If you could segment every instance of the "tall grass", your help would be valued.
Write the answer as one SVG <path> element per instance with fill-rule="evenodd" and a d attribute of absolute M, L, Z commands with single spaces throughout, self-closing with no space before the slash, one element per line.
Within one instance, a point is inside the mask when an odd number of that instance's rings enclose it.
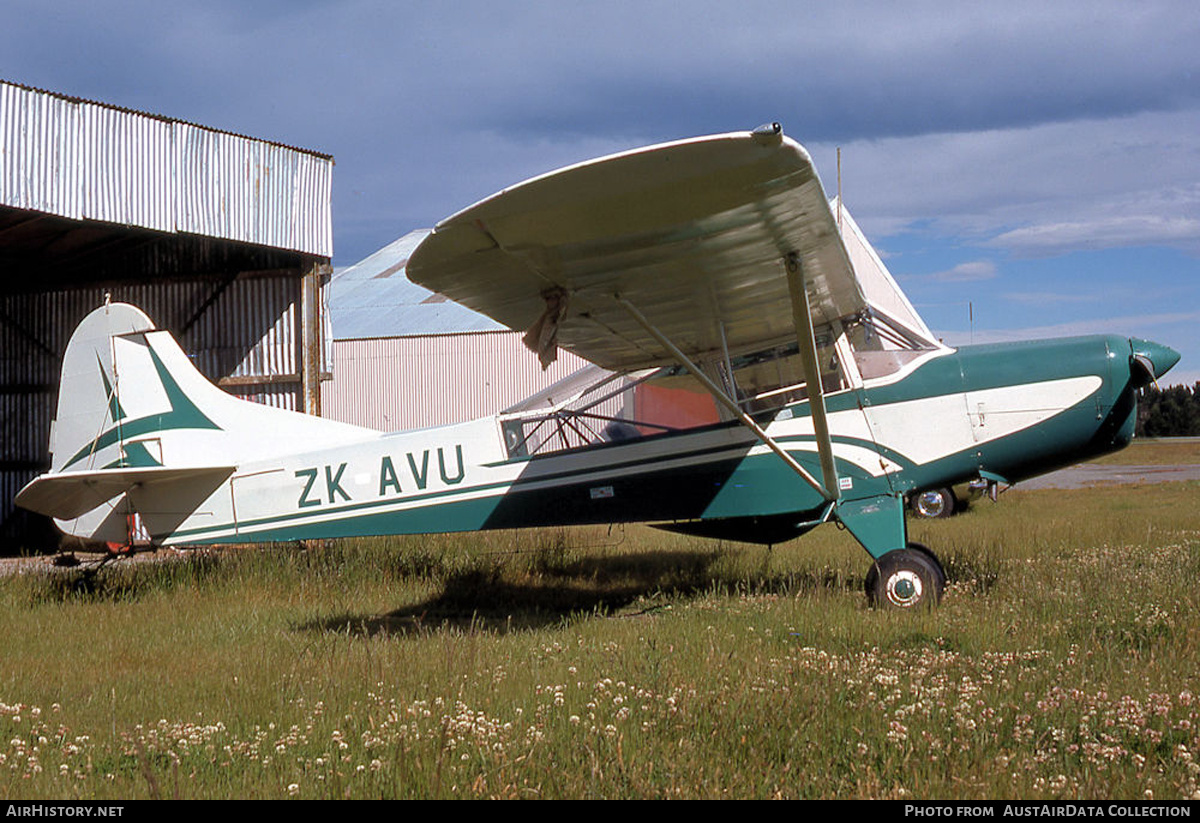
<path fill-rule="evenodd" d="M 1168 485 L 1068 492 L 1011 492 L 949 521 L 912 524 L 912 537 L 935 548 L 948 568 L 949 592 L 939 611 L 909 615 L 870 611 L 861 592 L 869 558 L 832 525 L 776 549 L 691 539 L 642 528 L 578 529 L 347 541 L 190 554 L 181 561 L 108 567 L 90 579 L 77 571 L 26 575 L 0 581 L 0 796 L 11 798 L 256 797 L 1198 797 L 1200 738 L 1200 604 L 1194 585 L 1200 571 L 1199 485 Z"/>

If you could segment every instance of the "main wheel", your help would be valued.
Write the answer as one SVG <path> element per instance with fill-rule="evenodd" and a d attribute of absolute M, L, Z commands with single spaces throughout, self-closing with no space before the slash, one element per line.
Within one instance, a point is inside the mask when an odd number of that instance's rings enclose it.
<path fill-rule="evenodd" d="M 937 575 L 937 594 L 939 603 L 944 593 L 946 582 L 946 577 L 944 569 L 939 559 L 933 551 L 923 544 L 911 540 L 907 545 L 907 549 L 921 553 L 932 563 Z"/>
<path fill-rule="evenodd" d="M 955 496 L 950 488 L 940 488 L 921 491 L 914 495 L 911 501 L 911 507 L 914 513 L 921 517 L 930 518 L 938 518 L 949 517 L 954 513 L 956 505 Z"/>
<path fill-rule="evenodd" d="M 866 578 L 866 593 L 873 607 L 886 609 L 909 610 L 936 606 L 944 590 L 944 574 L 937 559 L 923 547 L 892 550 L 876 560 Z"/>

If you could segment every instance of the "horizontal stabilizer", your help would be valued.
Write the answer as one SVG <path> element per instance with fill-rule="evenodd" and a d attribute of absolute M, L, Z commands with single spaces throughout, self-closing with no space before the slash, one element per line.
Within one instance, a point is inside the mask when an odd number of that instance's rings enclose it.
<path fill-rule="evenodd" d="M 108 501 L 137 487 L 151 486 L 179 481 L 210 481 L 214 486 L 220 484 L 234 472 L 234 466 L 221 466 L 190 468 L 157 467 L 119 468 L 89 471 L 70 471 L 41 475 L 23 488 L 14 499 L 16 503 L 26 509 L 62 520 L 69 520 L 83 515 Z"/>

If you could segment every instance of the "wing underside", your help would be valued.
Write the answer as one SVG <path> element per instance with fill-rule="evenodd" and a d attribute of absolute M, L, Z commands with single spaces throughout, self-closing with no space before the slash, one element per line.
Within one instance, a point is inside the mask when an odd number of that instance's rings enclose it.
<path fill-rule="evenodd" d="M 516 330 L 529 330 L 605 368 L 622 371 L 659 366 L 678 360 L 627 311 L 630 304 L 688 357 L 737 356 L 796 341 L 796 329 L 784 261 L 791 255 L 802 269 L 813 327 L 863 313 L 867 306 L 809 154 L 775 128 L 692 139 L 619 154 L 553 172 L 511 187 L 442 221 L 414 253 L 407 268 L 410 278 Z"/>

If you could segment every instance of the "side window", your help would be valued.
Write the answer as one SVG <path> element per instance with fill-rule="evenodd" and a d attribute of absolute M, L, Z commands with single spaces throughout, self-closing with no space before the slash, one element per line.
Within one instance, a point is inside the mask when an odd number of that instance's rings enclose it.
<path fill-rule="evenodd" d="M 853 355 L 857 370 L 863 381 L 881 378 L 895 373 L 914 360 L 927 354 L 935 348 L 927 341 L 903 338 L 896 335 L 887 335 L 869 323 L 858 323 L 848 329 L 846 338 Z"/>
<path fill-rule="evenodd" d="M 760 362 L 735 370 L 735 376 L 739 397 L 747 411 L 751 413 L 767 412 L 808 398 L 809 390 L 796 346 L 792 345 L 783 350 L 776 350 Z M 822 389 L 828 394 L 850 388 L 850 382 L 843 361 L 842 346 L 838 346 L 833 330 L 818 331 L 816 338 L 818 362 L 820 366 Z"/>

